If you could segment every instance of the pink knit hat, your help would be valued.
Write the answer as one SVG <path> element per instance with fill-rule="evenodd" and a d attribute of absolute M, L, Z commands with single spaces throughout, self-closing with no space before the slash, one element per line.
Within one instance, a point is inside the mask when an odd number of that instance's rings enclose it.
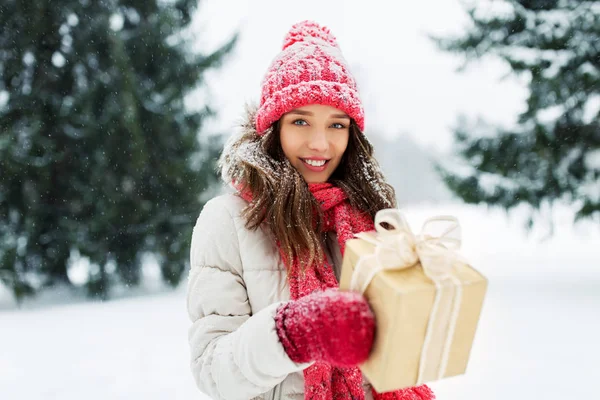
<path fill-rule="evenodd" d="M 356 122 L 361 131 L 364 130 L 364 112 L 355 81 L 350 72 L 335 38 L 326 27 L 322 27 L 313 21 L 303 21 L 292 26 L 285 38 L 282 51 L 273 61 L 263 80 L 260 105 L 256 115 L 256 130 L 261 135 L 284 114 L 296 108 L 311 104 L 329 105 L 343 111 Z"/>

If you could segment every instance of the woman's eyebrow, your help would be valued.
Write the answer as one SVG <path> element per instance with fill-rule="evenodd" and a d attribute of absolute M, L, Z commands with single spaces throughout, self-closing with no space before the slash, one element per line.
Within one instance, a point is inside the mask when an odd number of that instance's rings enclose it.
<path fill-rule="evenodd" d="M 311 116 L 315 115 L 312 112 L 303 110 L 293 110 L 287 113 L 288 114 L 294 114 L 301 115 Z M 333 118 L 337 118 L 350 119 L 350 118 L 347 114 L 343 113 L 339 113 L 337 114 L 332 114 L 328 117 Z"/>
<path fill-rule="evenodd" d="M 289 114 L 293 114 L 304 115 L 313 116 L 313 113 L 309 111 L 297 110 L 293 110 L 287 113 Z"/>
<path fill-rule="evenodd" d="M 350 118 L 347 114 L 341 113 L 343 114 L 333 114 L 329 116 L 332 118 L 337 118 L 350 119 Z"/>

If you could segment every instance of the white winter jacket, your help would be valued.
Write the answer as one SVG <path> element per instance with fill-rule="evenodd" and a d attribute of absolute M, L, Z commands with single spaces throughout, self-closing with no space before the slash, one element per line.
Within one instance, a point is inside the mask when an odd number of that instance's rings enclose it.
<path fill-rule="evenodd" d="M 274 318 L 279 303 L 289 300 L 289 290 L 286 270 L 271 234 L 264 227 L 253 232 L 245 228 L 245 222 L 240 213 L 247 203 L 232 193 L 214 198 L 205 205 L 194 228 L 191 244 L 191 267 L 188 284 L 187 307 L 192 324 L 189 330 L 189 342 L 191 353 L 191 370 L 198 388 L 204 393 L 216 400 L 277 399 L 288 399 L 299 400 L 304 398 L 304 386 L 303 369 L 311 364 L 298 364 L 289 359 L 277 336 Z M 338 278 L 341 265 L 341 256 L 335 235 L 330 235 L 327 241 L 328 257 L 335 267 Z M 371 399 L 370 388 L 365 380 L 366 399 Z"/>

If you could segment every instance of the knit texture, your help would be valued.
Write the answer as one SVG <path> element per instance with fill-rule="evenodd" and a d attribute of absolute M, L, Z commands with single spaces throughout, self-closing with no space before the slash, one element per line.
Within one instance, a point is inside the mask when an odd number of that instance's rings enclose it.
<path fill-rule="evenodd" d="M 324 220 L 324 230 L 336 232 L 342 256 L 345 251 L 345 242 L 353 237 L 355 233 L 373 230 L 375 225 L 369 215 L 358 211 L 351 206 L 343 190 L 329 183 L 310 183 L 309 189 L 320 205 Z M 317 361 L 304 370 L 306 399 L 323 400 L 341 399 L 364 400 L 364 393 L 362 389 L 362 374 L 358 367 L 338 367 L 324 361 Z M 302 272 L 298 258 L 286 263 L 290 285 L 290 296 L 293 302 L 316 293 L 340 286 L 332 267 L 325 258 L 316 266 Z M 436 398 L 427 385 L 380 394 L 373 390 L 374 400 L 428 400 Z M 283 334 L 282 344 L 288 354 L 297 355 L 298 349 L 293 348 L 289 332 Z M 278 318 L 279 330 L 285 330 L 286 322 L 281 320 L 284 315 Z M 346 357 L 343 361 L 353 358 L 361 358 L 363 354 L 354 354 Z M 242 197 L 249 201 L 253 200 L 248 193 L 241 193 Z M 334 321 L 342 319 L 345 315 L 339 312 Z M 327 313 L 321 313 L 322 318 L 334 318 Z M 323 305 L 308 301 L 307 304 L 315 307 Z M 280 248 L 282 259 L 286 261 L 285 252 Z M 301 314 L 311 313 L 311 309 L 304 309 Z M 351 322 L 344 322 L 345 327 L 351 327 Z M 318 324 L 327 324 L 331 321 L 322 321 Z"/>
<path fill-rule="evenodd" d="M 314 292 L 295 301 L 287 302 L 278 309 L 276 319 L 277 333 L 289 356 L 294 362 L 304 363 L 316 360 L 325 362 L 334 366 L 353 367 L 367 360 L 374 339 L 375 327 L 374 316 L 367 302 L 361 294 L 352 292 L 341 292 L 333 289 L 321 292 Z"/>
<path fill-rule="evenodd" d="M 274 59 L 263 79 L 260 104 L 256 117 L 256 128 L 259 135 L 263 133 L 284 114 L 294 109 L 311 104 L 329 105 L 343 111 L 356 122 L 362 132 L 364 128 L 364 111 L 355 80 L 351 74 L 335 38 L 328 29 L 310 21 L 304 21 L 294 25 L 286 35 L 281 53 Z"/>

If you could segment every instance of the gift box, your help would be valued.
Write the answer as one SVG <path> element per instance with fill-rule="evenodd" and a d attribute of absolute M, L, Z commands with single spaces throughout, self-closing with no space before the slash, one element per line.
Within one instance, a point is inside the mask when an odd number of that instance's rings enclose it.
<path fill-rule="evenodd" d="M 340 281 L 340 289 L 363 292 L 375 314 L 377 325 L 375 341 L 369 359 L 359 367 L 375 389 L 380 393 L 417 385 L 465 373 L 484 299 L 487 288 L 487 279 L 468 264 L 457 252 L 461 244 L 460 227 L 456 218 L 445 216 L 428 219 L 419 235 L 413 234 L 400 210 L 387 209 L 379 212 L 375 220 L 376 231 L 357 235 L 356 239 L 347 240 Z"/>

